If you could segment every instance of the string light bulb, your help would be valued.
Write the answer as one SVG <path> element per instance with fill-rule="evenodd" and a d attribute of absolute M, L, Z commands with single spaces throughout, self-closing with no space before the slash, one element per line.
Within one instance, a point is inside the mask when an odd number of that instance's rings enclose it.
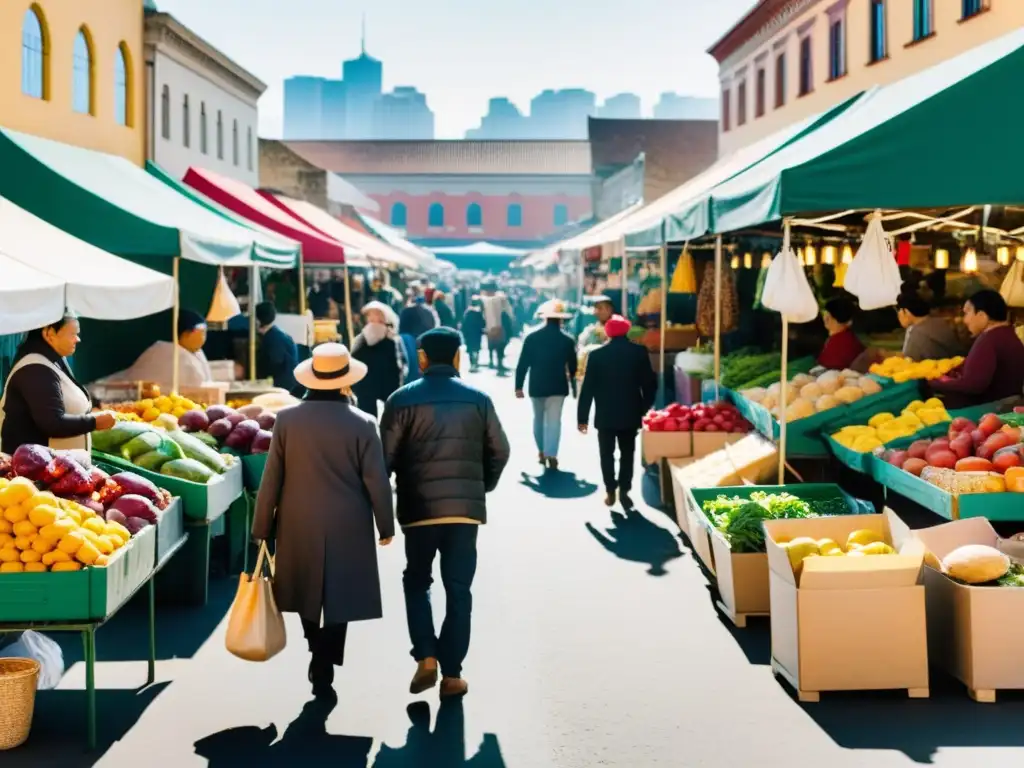
<path fill-rule="evenodd" d="M 761 268 L 765 269 L 771 266 L 772 260 L 772 255 L 768 252 L 764 252 L 762 256 L 761 264 Z"/>
<path fill-rule="evenodd" d="M 935 257 L 934 262 L 936 270 L 945 270 L 949 268 L 949 254 L 948 250 L 940 248 L 935 251 Z"/>
<path fill-rule="evenodd" d="M 817 253 L 815 248 L 813 245 L 809 245 L 805 248 L 804 255 L 806 266 L 813 267 L 817 265 Z"/>
<path fill-rule="evenodd" d="M 962 271 L 965 273 L 974 273 L 978 272 L 978 260 L 976 250 L 973 248 L 969 248 L 964 255 L 962 265 Z"/>
<path fill-rule="evenodd" d="M 845 244 L 843 248 L 842 253 L 842 263 L 849 265 L 853 260 L 854 255 L 852 248 L 849 244 Z"/>
<path fill-rule="evenodd" d="M 753 265 L 753 258 L 752 253 L 746 252 L 743 257 L 743 265 L 744 269 L 752 269 Z"/>
<path fill-rule="evenodd" d="M 1016 260 L 1024 262 L 1024 246 L 1018 246 L 1016 250 Z"/>
<path fill-rule="evenodd" d="M 834 265 L 836 261 L 836 247 L 831 245 L 823 247 L 822 256 L 822 263 L 828 265 Z"/>
<path fill-rule="evenodd" d="M 740 260 L 738 255 L 732 256 L 730 264 L 732 269 L 735 270 L 739 268 Z"/>
<path fill-rule="evenodd" d="M 1000 266 L 1008 266 L 1010 263 L 1010 249 L 1006 246 L 1002 246 L 997 249 L 997 261 Z"/>
<path fill-rule="evenodd" d="M 802 248 L 797 248 L 796 253 L 797 259 L 802 267 L 805 263 L 804 252 Z"/>

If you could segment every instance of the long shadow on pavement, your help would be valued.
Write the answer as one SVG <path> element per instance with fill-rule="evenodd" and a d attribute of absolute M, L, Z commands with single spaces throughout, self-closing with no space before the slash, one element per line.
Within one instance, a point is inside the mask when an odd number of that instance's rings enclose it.
<path fill-rule="evenodd" d="M 586 522 L 587 529 L 595 539 L 611 553 L 624 560 L 649 565 L 648 574 L 661 577 L 667 573 L 664 566 L 670 561 L 682 556 L 679 539 L 670 531 L 654 523 L 634 508 L 623 514 L 612 514 L 612 528 L 600 531 L 590 522 Z"/>
<path fill-rule="evenodd" d="M 566 499 L 583 498 L 591 495 L 597 490 L 598 486 L 582 479 L 572 473 L 556 470 L 548 470 L 537 476 L 532 476 L 525 472 L 521 473 L 520 484 L 535 492 L 554 499 Z"/>
<path fill-rule="evenodd" d="M 196 742 L 195 753 L 209 761 L 210 768 L 256 768 L 286 765 L 294 759 L 308 765 L 330 765 L 336 768 L 368 768 L 373 741 L 371 737 L 327 734 L 326 722 L 333 706 L 311 701 L 305 705 L 298 718 L 289 725 L 280 741 L 276 743 L 277 729 L 272 725 L 266 728 L 252 726 L 231 729 L 217 733 Z M 441 704 L 434 731 L 430 732 L 430 708 L 425 702 L 414 703 L 407 709 L 411 724 L 405 744 L 398 748 L 383 746 L 373 763 L 373 768 L 505 768 L 496 736 L 487 733 L 477 753 L 467 760 L 465 756 L 464 714 L 461 700 Z"/>

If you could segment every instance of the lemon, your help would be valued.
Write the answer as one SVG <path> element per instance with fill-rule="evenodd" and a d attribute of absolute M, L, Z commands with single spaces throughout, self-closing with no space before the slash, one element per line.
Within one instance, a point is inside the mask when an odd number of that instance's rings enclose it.
<path fill-rule="evenodd" d="M 856 547 L 862 547 L 875 542 L 883 542 L 883 537 L 881 533 L 873 530 L 861 529 L 850 533 L 847 540 L 847 550 Z"/>
<path fill-rule="evenodd" d="M 862 547 L 859 551 L 865 555 L 890 555 L 895 554 L 894 548 L 883 542 L 873 542 Z"/>
<path fill-rule="evenodd" d="M 815 540 L 808 537 L 798 537 L 783 546 L 787 552 L 791 566 L 795 574 L 799 574 L 802 568 L 803 560 L 808 556 L 820 554 L 818 544 Z"/>

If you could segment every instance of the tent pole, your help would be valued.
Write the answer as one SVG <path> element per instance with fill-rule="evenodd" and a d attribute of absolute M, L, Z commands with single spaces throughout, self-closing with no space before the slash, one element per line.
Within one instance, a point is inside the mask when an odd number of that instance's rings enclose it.
<path fill-rule="evenodd" d="M 347 262 L 344 262 L 344 283 L 346 322 L 346 327 L 348 338 L 348 343 L 350 347 L 354 342 L 354 334 L 352 314 L 349 268 Z"/>
<path fill-rule="evenodd" d="M 666 351 L 667 300 L 668 287 L 667 264 L 667 243 L 663 242 L 659 250 L 659 265 L 661 276 L 660 288 L 661 310 L 660 324 L 659 367 L 657 402 L 661 405 L 665 404 Z"/>
<path fill-rule="evenodd" d="M 722 299 L 722 281 L 723 259 L 722 236 L 718 234 L 715 241 L 715 285 L 714 300 L 715 304 L 714 317 L 713 365 L 715 388 L 715 401 L 720 400 L 721 364 L 721 321 Z"/>
<path fill-rule="evenodd" d="M 782 318 L 781 360 L 780 384 L 779 417 L 780 430 L 779 447 L 778 482 L 780 486 L 785 484 L 786 453 L 788 414 L 788 363 L 789 325 L 787 316 L 783 313 Z M 787 218 L 784 223 L 782 254 L 786 255 L 790 248 L 790 234 L 791 222 Z"/>
<path fill-rule="evenodd" d="M 300 249 L 298 261 L 298 277 L 299 297 L 298 306 L 300 315 L 305 315 L 307 298 L 306 297 L 306 290 L 304 268 L 302 254 Z"/>
<path fill-rule="evenodd" d="M 257 321 L 255 312 L 257 300 L 257 287 L 259 279 L 259 268 L 254 265 L 250 269 L 249 288 L 249 381 L 255 381 L 257 376 L 256 369 L 256 353 Z"/>
<path fill-rule="evenodd" d="M 621 289 L 621 313 L 624 318 L 629 319 L 628 304 L 628 254 L 624 247 L 621 249 L 621 278 L 622 282 Z"/>
<path fill-rule="evenodd" d="M 172 340 L 173 344 L 172 377 L 172 394 L 178 394 L 180 373 L 179 341 L 178 336 L 178 327 L 180 315 L 180 288 L 179 284 L 180 270 L 180 256 L 175 256 L 172 263 L 172 275 L 174 286 L 174 301 L 172 309 Z"/>

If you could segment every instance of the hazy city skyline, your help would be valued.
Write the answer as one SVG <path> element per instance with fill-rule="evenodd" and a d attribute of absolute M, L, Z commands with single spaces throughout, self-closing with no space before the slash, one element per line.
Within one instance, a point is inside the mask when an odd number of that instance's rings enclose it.
<path fill-rule="evenodd" d="M 504 96 L 526 112 L 532 98 L 546 89 L 582 88 L 596 93 L 599 104 L 618 93 L 633 93 L 641 97 L 647 116 L 664 91 L 709 98 L 718 96 L 717 64 L 704 51 L 754 4 L 756 0 L 721 0 L 713 4 L 695 0 L 666 4 L 653 0 L 620 0 L 597 8 L 571 0 L 554 5 L 536 0 L 481 11 L 471 0 L 438 0 L 426 5 L 403 0 L 380 0 L 371 7 L 361 4 L 340 4 L 326 0 L 290 0 L 285 15 L 278 0 L 157 0 L 160 9 L 173 14 L 270 86 L 260 103 L 260 135 L 271 137 L 283 136 L 283 82 L 297 73 L 337 79 L 342 61 L 359 54 L 362 14 L 367 11 L 368 51 L 387 64 L 383 90 L 409 85 L 426 95 L 435 117 L 437 138 L 460 138 L 479 124 L 491 98 Z"/>

